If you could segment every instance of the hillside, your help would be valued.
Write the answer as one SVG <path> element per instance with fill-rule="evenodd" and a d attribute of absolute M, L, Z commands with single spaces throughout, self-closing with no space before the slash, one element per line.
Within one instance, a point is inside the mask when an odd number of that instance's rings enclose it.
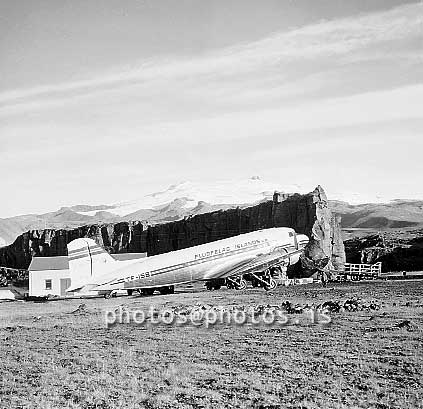
<path fill-rule="evenodd" d="M 388 203 L 370 203 L 366 204 L 352 205 L 346 202 L 332 200 L 330 203 L 331 210 L 342 217 L 342 228 L 349 228 L 374 229 L 393 229 L 423 226 L 423 201 L 417 200 L 394 200 Z"/>

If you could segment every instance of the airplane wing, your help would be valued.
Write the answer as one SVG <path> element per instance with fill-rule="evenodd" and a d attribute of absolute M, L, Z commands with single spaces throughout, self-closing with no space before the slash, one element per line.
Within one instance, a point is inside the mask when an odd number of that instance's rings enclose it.
<path fill-rule="evenodd" d="M 220 278 L 224 278 L 236 276 L 258 271 L 263 271 L 274 266 L 283 264 L 288 265 L 290 257 L 298 255 L 303 251 L 301 250 L 296 250 L 289 253 L 287 249 L 283 248 L 271 253 L 254 256 L 237 264 L 229 266 L 222 265 L 221 267 L 210 272 L 205 279 L 210 280 Z"/>

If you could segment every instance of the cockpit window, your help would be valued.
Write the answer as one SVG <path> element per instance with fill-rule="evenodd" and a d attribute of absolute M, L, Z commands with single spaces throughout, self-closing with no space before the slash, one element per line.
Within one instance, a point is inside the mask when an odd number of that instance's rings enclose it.
<path fill-rule="evenodd" d="M 294 233 L 293 232 L 289 232 L 289 237 L 293 237 L 294 235 Z"/>

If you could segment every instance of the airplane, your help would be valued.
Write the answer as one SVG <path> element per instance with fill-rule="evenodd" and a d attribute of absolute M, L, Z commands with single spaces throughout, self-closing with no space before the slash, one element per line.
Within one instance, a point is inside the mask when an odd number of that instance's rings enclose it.
<path fill-rule="evenodd" d="M 72 280 L 71 287 L 66 290 L 70 292 L 96 291 L 107 299 L 119 290 L 126 290 L 129 296 L 135 291 L 145 295 L 152 295 L 157 289 L 162 294 L 173 294 L 175 285 L 204 281 L 208 290 L 219 289 L 222 285 L 239 290 L 246 289 L 246 276 L 255 287 L 260 286 L 268 291 L 274 289 L 277 285 L 276 279 L 281 272 L 286 272 L 287 267 L 298 262 L 301 254 L 310 240 L 306 235 L 298 234 L 291 228 L 280 227 L 260 230 L 208 243 L 166 253 L 134 260 L 120 261 L 115 260 L 100 246 L 90 239 L 85 238 L 75 240 L 68 244 L 68 254 Z"/>

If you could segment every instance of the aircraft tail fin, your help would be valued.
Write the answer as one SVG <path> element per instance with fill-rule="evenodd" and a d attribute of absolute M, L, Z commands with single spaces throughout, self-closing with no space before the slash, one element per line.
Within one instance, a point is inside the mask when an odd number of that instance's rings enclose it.
<path fill-rule="evenodd" d="M 94 279 L 107 273 L 112 269 L 115 268 L 117 261 L 110 256 L 107 252 L 92 239 L 85 238 L 81 238 L 73 241 L 68 244 L 68 252 L 69 268 L 71 273 L 72 281 L 71 288 L 66 291 L 71 291 L 83 286 Z"/>

